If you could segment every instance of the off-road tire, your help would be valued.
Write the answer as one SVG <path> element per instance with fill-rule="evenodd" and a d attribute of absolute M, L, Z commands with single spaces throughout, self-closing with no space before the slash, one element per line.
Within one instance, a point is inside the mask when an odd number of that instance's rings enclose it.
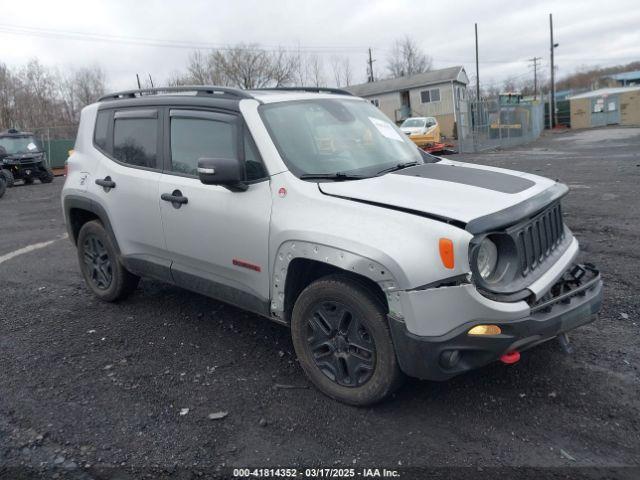
<path fill-rule="evenodd" d="M 3 176 L 6 183 L 6 187 L 9 188 L 13 187 L 15 180 L 13 174 L 10 170 L 2 169 L 0 169 L 0 176 Z"/>
<path fill-rule="evenodd" d="M 7 184 L 4 178 L 5 177 L 0 176 L 0 197 L 1 199 L 4 195 L 7 187 Z"/>
<path fill-rule="evenodd" d="M 79 232 L 77 242 L 77 252 L 80 269 L 88 287 L 97 297 L 106 302 L 114 302 L 125 298 L 135 290 L 139 282 L 140 278 L 126 270 L 120 261 L 110 237 L 100 222 L 95 220 L 84 224 Z"/>
<path fill-rule="evenodd" d="M 313 282 L 302 291 L 295 303 L 292 314 L 291 329 L 294 347 L 300 364 L 312 383 L 323 393 L 330 397 L 345 403 L 358 406 L 370 405 L 380 401 L 397 389 L 401 384 L 404 377 L 399 367 L 386 316 L 386 308 L 383 302 L 367 284 L 347 275 L 330 275 Z M 349 355 L 354 347 L 356 364 L 363 356 L 373 358 L 373 368 L 364 370 L 369 377 L 358 386 L 358 375 L 349 373 L 346 377 L 346 381 L 356 385 L 346 386 L 340 382 L 338 373 L 331 379 L 325 364 L 334 362 L 333 371 L 350 372 L 351 360 L 340 360 L 340 356 Z M 318 336 L 317 315 L 327 306 L 331 308 L 337 304 L 338 315 L 344 319 L 344 310 L 349 311 L 350 319 L 346 329 L 349 333 L 342 335 L 340 326 L 333 339 L 326 342 L 322 339 L 331 337 L 330 328 L 322 328 Z M 367 347 L 373 346 L 373 354 L 352 346 L 352 342 L 361 343 L 368 338 L 370 342 Z M 320 352 L 316 347 L 319 343 L 330 353 Z M 358 332 L 349 332 L 355 320 Z M 324 372 L 318 364 L 318 358 L 330 360 L 320 362 L 324 368 Z M 358 365 L 356 369 L 362 369 L 364 365 Z M 323 324 L 328 327 L 327 322 L 323 320 Z M 337 320 L 341 325 L 344 320 Z M 343 338 L 338 342 L 338 335 Z"/>
<path fill-rule="evenodd" d="M 41 171 L 40 170 L 39 179 L 42 184 L 48 183 L 46 184 L 51 183 L 54 179 L 54 175 L 52 170 L 51 169 L 47 167 L 43 167 Z"/>
<path fill-rule="evenodd" d="M 23 180 L 25 185 L 30 185 L 34 183 L 34 178 L 32 177 L 24 177 Z"/>

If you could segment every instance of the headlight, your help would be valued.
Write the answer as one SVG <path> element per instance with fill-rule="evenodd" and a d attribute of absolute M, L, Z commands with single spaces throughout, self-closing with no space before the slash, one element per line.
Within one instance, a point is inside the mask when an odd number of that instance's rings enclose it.
<path fill-rule="evenodd" d="M 494 272 L 498 262 L 498 252 L 495 243 L 487 238 L 483 239 L 478 248 L 477 259 L 477 270 L 481 277 L 486 281 Z"/>

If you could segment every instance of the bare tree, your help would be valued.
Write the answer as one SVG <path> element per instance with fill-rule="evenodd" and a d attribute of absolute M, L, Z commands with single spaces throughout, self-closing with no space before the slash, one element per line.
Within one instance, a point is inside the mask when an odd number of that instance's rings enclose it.
<path fill-rule="evenodd" d="M 350 61 L 348 57 L 333 56 L 331 59 L 331 65 L 334 78 L 335 85 L 338 87 L 347 86 L 351 85 L 353 72 L 352 71 Z"/>
<path fill-rule="evenodd" d="M 81 109 L 94 102 L 106 92 L 105 72 L 98 66 L 92 66 L 70 71 L 63 75 L 57 75 L 56 82 L 59 92 L 63 114 L 61 119 L 63 123 L 78 123 Z"/>
<path fill-rule="evenodd" d="M 308 56 L 306 60 L 307 74 L 307 78 L 309 85 L 317 87 L 322 87 L 326 86 L 326 83 L 323 72 L 324 68 L 322 58 L 315 54 Z"/>
<path fill-rule="evenodd" d="M 269 51 L 262 49 L 257 45 L 238 44 L 224 49 L 214 50 L 207 54 L 200 51 L 193 52 L 190 56 L 186 74 L 174 73 L 168 82 L 172 85 L 186 85 L 184 84 L 234 86 L 245 89 L 260 88 L 270 86 L 281 86 L 293 83 L 296 79 L 297 61 L 296 57 L 283 49 Z"/>
<path fill-rule="evenodd" d="M 392 78 L 396 78 L 425 72 L 431 70 L 432 66 L 432 58 L 423 52 L 412 38 L 406 36 L 405 38 L 394 42 L 391 52 L 387 60 L 387 68 Z"/>
<path fill-rule="evenodd" d="M 275 87 L 289 85 L 295 82 L 297 68 L 298 58 L 282 49 L 279 49 L 271 54 L 271 76 Z"/>

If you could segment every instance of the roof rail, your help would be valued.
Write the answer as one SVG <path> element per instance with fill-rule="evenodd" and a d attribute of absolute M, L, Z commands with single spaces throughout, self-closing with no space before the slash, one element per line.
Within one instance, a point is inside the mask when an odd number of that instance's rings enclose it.
<path fill-rule="evenodd" d="M 250 90 L 257 91 L 299 91 L 321 93 L 329 93 L 343 95 L 353 96 L 352 93 L 342 89 L 337 88 L 321 87 L 315 87 L 295 86 L 293 87 L 275 87 L 255 88 Z"/>
<path fill-rule="evenodd" d="M 150 95 L 155 95 L 165 93 L 175 93 L 194 92 L 198 95 L 225 95 L 234 96 L 238 98 L 253 98 L 249 93 L 240 89 L 227 87 L 194 85 L 192 86 L 162 87 L 143 89 L 129 90 L 111 93 L 100 97 L 98 101 L 105 101 L 140 97 Z"/>

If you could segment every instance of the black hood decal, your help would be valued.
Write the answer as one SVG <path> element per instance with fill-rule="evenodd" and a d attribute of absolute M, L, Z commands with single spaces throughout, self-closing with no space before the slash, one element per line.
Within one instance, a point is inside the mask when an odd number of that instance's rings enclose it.
<path fill-rule="evenodd" d="M 487 170 L 436 163 L 429 163 L 404 169 L 392 174 L 401 175 L 413 176 L 462 184 L 483 188 L 509 194 L 514 194 L 519 193 L 535 185 L 531 180 L 514 175 Z"/>

